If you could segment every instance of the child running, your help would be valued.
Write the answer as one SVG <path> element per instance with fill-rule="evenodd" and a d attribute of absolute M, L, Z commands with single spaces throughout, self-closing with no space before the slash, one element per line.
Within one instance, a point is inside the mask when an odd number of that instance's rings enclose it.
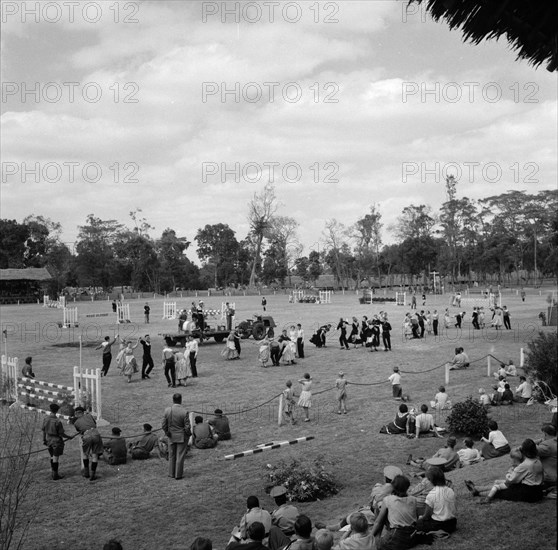
<path fill-rule="evenodd" d="M 337 380 L 335 384 L 337 390 L 338 410 L 337 414 L 347 414 L 346 401 L 347 395 L 346 388 L 348 381 L 344 377 L 344 373 L 345 372 L 341 371 Z"/>
<path fill-rule="evenodd" d="M 305 373 L 303 378 L 298 381 L 302 385 L 302 390 L 297 404 L 303 408 L 305 413 L 305 417 L 304 422 L 310 422 L 309 413 L 309 409 L 311 406 L 311 398 L 312 396 L 311 391 L 312 381 L 311 377 L 309 373 Z"/>

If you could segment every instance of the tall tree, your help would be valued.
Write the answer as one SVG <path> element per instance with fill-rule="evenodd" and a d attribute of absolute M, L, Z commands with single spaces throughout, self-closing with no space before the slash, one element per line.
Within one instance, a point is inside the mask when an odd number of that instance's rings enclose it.
<path fill-rule="evenodd" d="M 341 258 L 341 250 L 348 237 L 347 233 L 347 229 L 344 224 L 343 224 L 334 218 L 325 221 L 325 228 L 322 234 L 325 242 L 329 250 L 326 256 L 326 261 L 330 266 L 335 275 L 338 286 L 341 286 L 342 277 Z"/>
<path fill-rule="evenodd" d="M 378 269 L 378 276 L 380 276 L 379 266 L 379 258 L 381 242 L 381 213 L 377 210 L 375 205 L 371 205 L 369 213 L 365 215 L 357 221 L 352 229 L 353 237 L 356 242 L 355 250 L 359 274 L 356 282 L 360 284 L 361 275 L 367 278 L 370 286 L 371 284 L 371 273 L 374 268 Z"/>
<path fill-rule="evenodd" d="M 253 259 L 249 283 L 249 286 L 254 287 L 256 282 L 256 270 L 261 261 L 261 252 L 263 239 L 270 228 L 271 221 L 278 208 L 274 187 L 271 183 L 267 183 L 260 194 L 255 193 L 249 204 L 248 217 L 251 232 L 254 238 L 255 244 L 255 253 Z"/>
<path fill-rule="evenodd" d="M 215 287 L 228 285 L 236 282 L 236 265 L 238 260 L 239 244 L 235 236 L 235 232 L 226 224 L 219 223 L 212 225 L 207 224 L 203 229 L 199 229 L 194 239 L 198 242 L 198 256 L 205 265 L 210 265 L 213 269 L 213 284 Z"/>

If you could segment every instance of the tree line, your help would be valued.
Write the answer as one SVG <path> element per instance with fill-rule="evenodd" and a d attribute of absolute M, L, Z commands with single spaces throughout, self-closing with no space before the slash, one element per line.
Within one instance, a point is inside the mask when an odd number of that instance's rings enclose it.
<path fill-rule="evenodd" d="M 425 204 L 405 206 L 394 225 L 387 228 L 395 237 L 395 243 L 383 244 L 384 226 L 379 208 L 374 205 L 353 223 L 345 224 L 336 219 L 325 220 L 321 239 L 306 255 L 297 235 L 299 224 L 293 217 L 278 215 L 279 205 L 274 186 L 270 184 L 254 195 L 248 206 L 249 233 L 240 241 L 228 224 L 218 223 L 199 228 L 194 236 L 201 267 L 193 263 L 186 255 L 192 243 L 187 237 L 179 237 L 175 229 L 166 228 L 158 237 L 140 209 L 130 212 L 128 225 L 116 220 L 103 220 L 90 213 L 79 230 L 77 240 L 72 246 L 62 242 L 62 224 L 39 215 L 28 216 L 21 223 L 7 219 L 0 220 L 0 268 L 47 267 L 54 278 L 52 292 L 56 292 L 67 286 L 107 288 L 127 285 L 137 291 L 169 292 L 173 290 L 231 286 L 290 285 L 294 274 L 310 287 L 324 274 L 332 274 L 337 286 L 392 285 L 396 275 L 407 284 L 428 284 L 430 273 L 437 272 L 448 282 L 497 280 L 502 283 L 537 284 L 544 276 L 558 276 L 558 190 L 547 190 L 532 194 L 521 191 L 512 191 L 478 200 L 458 196 L 458 182 L 450 175 L 445 182 L 446 200 L 437 212 Z"/>

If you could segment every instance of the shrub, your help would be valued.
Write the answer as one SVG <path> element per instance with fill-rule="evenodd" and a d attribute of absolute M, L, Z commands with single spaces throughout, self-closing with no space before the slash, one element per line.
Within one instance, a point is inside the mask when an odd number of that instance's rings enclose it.
<path fill-rule="evenodd" d="M 454 404 L 451 411 L 446 420 L 450 431 L 456 433 L 471 436 L 486 436 L 488 433 L 488 419 L 487 412 L 484 406 L 473 400 L 471 395 L 465 401 Z"/>
<path fill-rule="evenodd" d="M 558 385 L 558 376 L 556 367 L 557 361 L 557 354 L 558 336 L 555 331 L 546 333 L 541 331 L 536 338 L 528 342 L 528 348 L 525 359 L 524 371 L 531 377 L 535 379 L 546 383 L 555 395 L 557 393 Z"/>
<path fill-rule="evenodd" d="M 265 490 L 268 494 L 273 486 L 284 485 L 287 489 L 287 499 L 292 501 L 305 502 L 320 500 L 338 493 L 340 486 L 332 473 L 327 470 L 324 456 L 318 456 L 312 464 L 306 465 L 295 459 L 290 462 L 280 461 L 275 465 L 267 464 L 265 475 L 266 483 Z"/>

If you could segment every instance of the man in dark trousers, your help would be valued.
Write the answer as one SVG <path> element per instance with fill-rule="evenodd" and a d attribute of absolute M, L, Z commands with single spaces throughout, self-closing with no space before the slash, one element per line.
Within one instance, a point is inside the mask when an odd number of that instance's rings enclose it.
<path fill-rule="evenodd" d="M 382 329 L 382 338 L 384 346 L 386 352 L 391 350 L 391 345 L 390 332 L 392 329 L 392 327 L 388 320 L 387 314 L 384 314 L 383 320 L 381 325 Z"/>
<path fill-rule="evenodd" d="M 182 406 L 182 394 L 176 393 L 172 396 L 173 402 L 172 406 L 165 409 L 162 428 L 169 440 L 169 471 L 168 476 L 178 480 L 183 478 L 183 470 L 184 462 L 188 448 L 188 441 L 191 435 L 191 429 L 188 417 L 188 413 Z"/>
<path fill-rule="evenodd" d="M 146 304 L 145 302 L 144 309 L 144 320 L 146 324 L 149 324 L 150 314 L 150 307 L 147 302 Z"/>
<path fill-rule="evenodd" d="M 267 301 L 265 297 L 262 297 L 262 301 L 261 302 L 264 313 L 266 310 Z"/>
<path fill-rule="evenodd" d="M 150 337 L 147 333 L 144 339 L 140 339 L 140 343 L 143 349 L 142 368 L 142 379 L 148 379 L 150 378 L 149 374 L 154 367 L 154 362 L 151 353 L 151 346 Z"/>
<path fill-rule="evenodd" d="M 419 315 L 417 315 L 417 317 L 420 329 L 420 338 L 423 338 L 425 333 L 425 323 L 424 310 L 421 310 Z"/>
<path fill-rule="evenodd" d="M 97 350 L 102 349 L 102 361 L 103 365 L 101 373 L 101 376 L 107 376 L 110 365 L 112 359 L 111 346 L 115 343 L 119 336 L 116 336 L 111 342 L 109 336 L 106 336 L 104 340 L 100 345 L 95 348 Z"/>
<path fill-rule="evenodd" d="M 234 345 L 240 359 L 241 350 L 241 347 L 240 342 L 241 338 L 240 334 L 237 329 L 235 329 L 233 334 L 234 338 Z"/>

